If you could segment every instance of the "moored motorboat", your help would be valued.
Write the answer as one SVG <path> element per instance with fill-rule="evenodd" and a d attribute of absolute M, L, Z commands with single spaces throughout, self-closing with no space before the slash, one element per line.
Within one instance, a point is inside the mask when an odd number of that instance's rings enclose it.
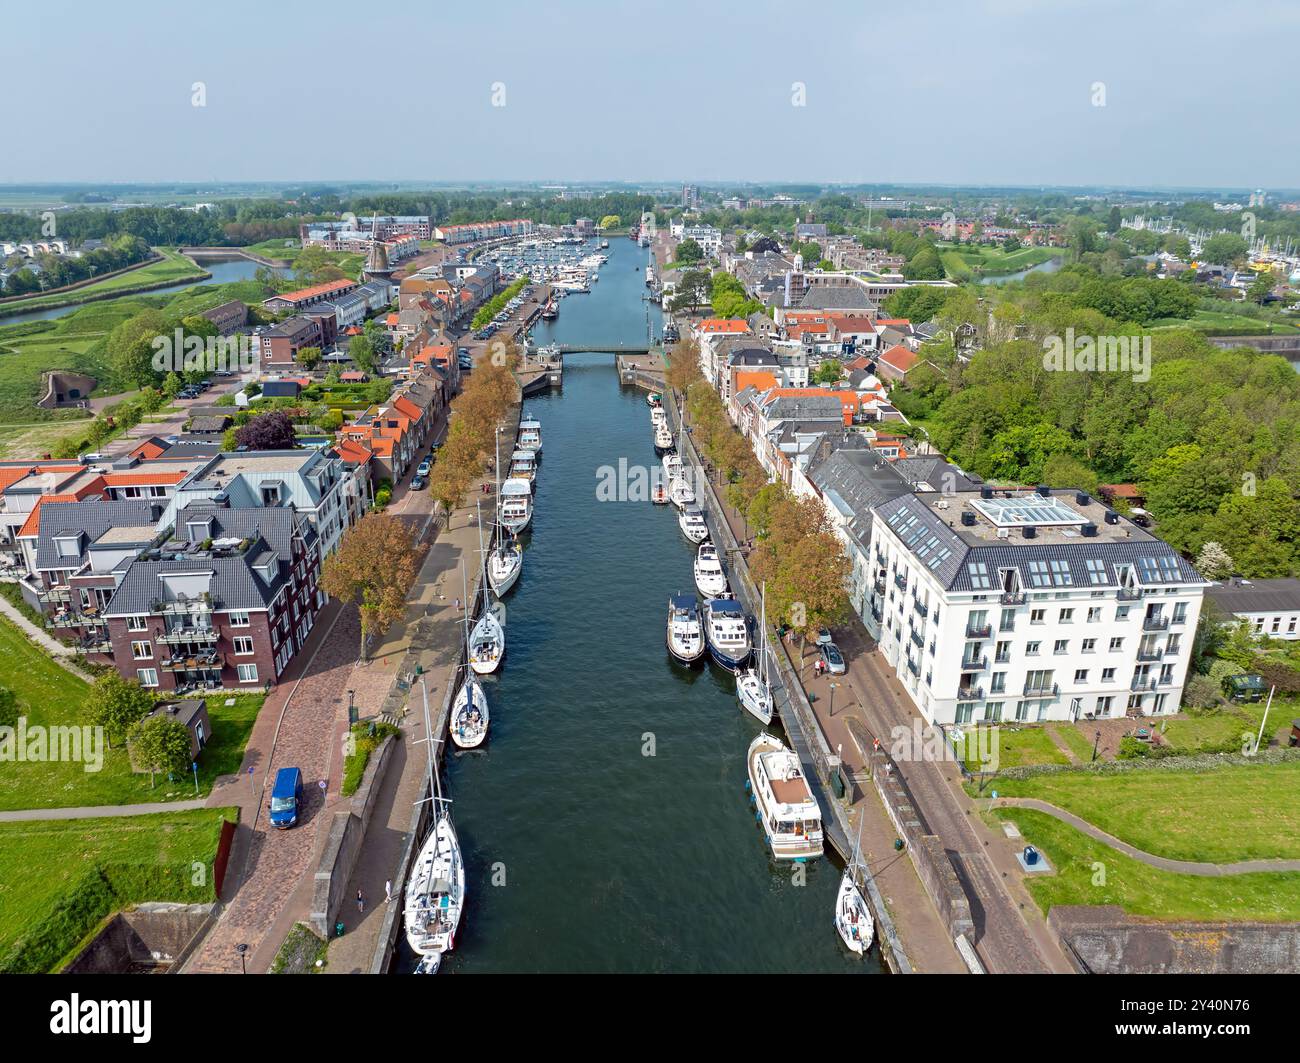
<path fill-rule="evenodd" d="M 651 408 L 651 423 L 653 428 L 657 429 L 667 424 L 667 416 L 665 411 L 662 406 L 655 406 Z"/>
<path fill-rule="evenodd" d="M 516 449 L 532 451 L 536 459 L 540 459 L 542 450 L 541 424 L 539 420 L 526 416 L 520 422 Z"/>
<path fill-rule="evenodd" d="M 709 533 L 707 523 L 703 513 L 698 507 L 684 507 L 679 515 L 679 526 L 682 532 L 689 541 L 699 544 L 709 537 Z"/>
<path fill-rule="evenodd" d="M 651 501 L 657 505 L 668 505 L 671 500 L 669 490 L 667 485 L 661 481 L 655 481 L 651 489 Z"/>
<path fill-rule="evenodd" d="M 536 454 L 531 450 L 520 449 L 512 453 L 508 474 L 510 478 L 525 480 L 531 484 L 536 480 Z"/>
<path fill-rule="evenodd" d="M 726 593 L 728 589 L 728 581 L 716 548 L 711 542 L 704 542 L 699 546 L 694 564 L 694 577 L 698 592 L 707 599 L 714 598 Z"/>
<path fill-rule="evenodd" d="M 706 650 L 698 600 L 694 596 L 678 594 L 669 598 L 666 639 L 669 652 L 679 662 L 689 664 L 700 660 Z"/>
<path fill-rule="evenodd" d="M 510 478 L 501 483 L 498 510 L 498 522 L 509 532 L 516 535 L 523 531 L 531 521 L 533 511 L 531 483 L 527 480 Z"/>
<path fill-rule="evenodd" d="M 662 404 L 662 395 L 659 393 L 652 392 L 647 395 L 647 404 L 652 407 L 660 407 Z"/>
<path fill-rule="evenodd" d="M 660 426 L 655 430 L 654 441 L 655 450 L 658 455 L 662 455 L 674 448 L 674 440 L 671 432 L 665 424 Z"/>
<path fill-rule="evenodd" d="M 683 475 L 683 463 L 680 455 L 675 452 L 671 452 L 663 456 L 662 465 L 665 480 L 670 483 L 675 479 Z"/>
<path fill-rule="evenodd" d="M 774 736 L 764 732 L 755 738 L 747 751 L 747 766 L 751 794 L 757 809 L 757 817 L 765 833 L 772 855 L 778 859 L 807 860 L 823 853 L 823 833 L 820 808 L 812 792 L 797 755 Z"/>
<path fill-rule="evenodd" d="M 744 613 L 737 601 L 730 597 L 719 597 L 707 601 L 704 608 L 705 618 L 705 636 L 711 659 L 730 672 L 737 672 L 747 664 L 751 655 L 748 627 Z"/>

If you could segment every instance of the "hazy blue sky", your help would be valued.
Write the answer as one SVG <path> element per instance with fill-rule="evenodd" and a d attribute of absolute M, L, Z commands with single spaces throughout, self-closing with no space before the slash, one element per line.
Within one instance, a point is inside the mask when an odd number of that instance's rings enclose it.
<path fill-rule="evenodd" d="M 132 0 L 121 4 L 7 0 L 0 8 L 0 182 L 345 179 L 762 180 L 1203 186 L 1299 185 L 1300 2 L 1259 0 L 1234 5 L 1196 0 L 1006 0 L 858 2 L 470 2 L 235 0 L 199 4 Z M 194 82 L 206 85 L 206 107 L 191 106 Z M 806 85 L 806 106 L 792 106 L 795 82 Z M 493 83 L 504 85 L 505 107 L 493 106 Z M 1105 106 L 1093 105 L 1097 82 L 1104 83 Z"/>

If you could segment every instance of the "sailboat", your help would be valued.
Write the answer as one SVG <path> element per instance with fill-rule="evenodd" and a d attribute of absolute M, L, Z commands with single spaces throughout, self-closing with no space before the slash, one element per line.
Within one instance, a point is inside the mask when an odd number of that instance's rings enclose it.
<path fill-rule="evenodd" d="M 762 598 L 756 666 L 737 672 L 737 696 L 743 708 L 765 725 L 770 724 L 773 714 L 773 699 L 767 676 L 767 634 L 765 624 L 765 583 Z"/>
<path fill-rule="evenodd" d="M 486 601 L 484 610 L 467 639 L 468 663 L 476 675 L 490 674 L 498 669 L 505 652 L 505 628 Z M 466 624 L 467 628 L 470 603 L 466 585 Z M 486 730 L 486 711 L 484 717 L 484 730 Z"/>
<path fill-rule="evenodd" d="M 870 948 L 874 937 L 874 920 L 858 886 L 854 871 L 859 868 L 866 870 L 860 859 L 860 847 L 862 822 L 860 819 L 858 836 L 853 855 L 843 874 L 837 894 L 834 920 L 836 928 L 846 947 L 860 957 Z"/>
<path fill-rule="evenodd" d="M 681 511 L 693 506 L 697 499 L 693 488 L 687 479 L 682 475 L 670 481 L 669 490 L 671 500 Z"/>
<path fill-rule="evenodd" d="M 434 804 L 432 825 L 412 866 L 405 891 L 404 924 L 408 945 L 421 958 L 417 973 L 437 973 L 443 955 L 454 948 L 454 940 L 464 905 L 465 883 L 462 855 L 451 818 L 449 804 L 442 796 L 439 776 L 434 759 L 435 739 L 431 732 L 427 690 L 422 681 L 425 730 L 429 744 L 428 763 L 430 798 Z"/>
<path fill-rule="evenodd" d="M 488 554 L 486 566 L 488 582 L 495 594 L 500 597 L 510 590 L 519 578 L 522 569 L 523 549 L 513 537 L 508 537 L 503 533 Z"/>
<path fill-rule="evenodd" d="M 486 695 L 475 677 L 467 673 L 466 680 L 453 700 L 450 716 L 450 729 L 453 742 L 460 748 L 469 749 L 479 747 L 486 737 L 490 721 L 489 710 Z M 470 667 L 474 672 L 479 672 L 473 661 L 474 648 L 468 625 L 470 602 L 466 597 L 465 633 L 467 653 Z M 484 612 L 484 619 L 496 623 L 490 613 Z M 499 648 L 504 652 L 504 634 L 502 630 Z M 489 646 L 482 650 L 485 656 L 492 651 Z M 499 664 L 499 653 L 496 660 Z"/>
<path fill-rule="evenodd" d="M 682 460 L 678 453 L 671 452 L 663 456 L 662 466 L 665 480 L 671 483 L 671 481 L 682 476 L 683 464 Z"/>

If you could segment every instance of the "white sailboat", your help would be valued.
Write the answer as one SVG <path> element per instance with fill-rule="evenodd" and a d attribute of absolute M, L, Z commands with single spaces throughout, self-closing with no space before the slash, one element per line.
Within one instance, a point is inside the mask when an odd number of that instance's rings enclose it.
<path fill-rule="evenodd" d="M 756 666 L 737 672 L 737 696 L 743 708 L 765 725 L 770 724 L 773 714 L 773 699 L 767 675 L 767 651 L 765 619 L 765 584 L 763 586 Z"/>
<path fill-rule="evenodd" d="M 679 454 L 674 452 L 663 455 L 662 465 L 665 480 L 670 483 L 675 479 L 682 477 L 683 473 L 683 465 L 682 460 Z"/>
<path fill-rule="evenodd" d="M 506 479 L 503 483 L 500 474 L 499 433 L 497 434 L 495 467 L 497 474 L 498 507 L 497 514 L 499 524 L 512 534 L 517 535 L 527 527 L 532 518 L 532 483 L 525 479 Z"/>
<path fill-rule="evenodd" d="M 476 675 L 492 674 L 499 667 L 505 652 L 505 631 L 490 609 L 485 611 L 473 627 L 469 640 L 469 664 Z"/>
<path fill-rule="evenodd" d="M 461 749 L 471 749 L 480 746 L 486 737 L 490 721 L 488 702 L 485 694 L 477 680 L 467 671 L 466 680 L 453 700 L 450 716 L 450 729 L 453 742 Z M 479 669 L 474 662 L 475 647 L 468 623 L 471 604 L 466 590 L 465 637 L 469 668 L 480 675 Z M 494 648 L 504 652 L 504 632 L 489 611 L 485 611 L 483 620 L 487 620 L 501 631 L 501 640 L 496 646 L 484 645 L 479 650 L 485 661 L 491 658 Z M 497 652 L 493 670 L 501 657 Z"/>
<path fill-rule="evenodd" d="M 439 777 L 434 758 L 435 739 L 431 733 L 427 689 L 422 682 L 425 730 L 429 745 L 428 762 L 430 799 L 433 803 L 432 824 L 408 875 L 403 913 L 405 931 L 409 947 L 421 957 L 417 973 L 437 973 L 443 955 L 454 947 L 454 940 L 464 905 L 465 881 L 462 856 L 450 814 L 449 803 L 442 797 Z"/>
<path fill-rule="evenodd" d="M 836 928 L 846 947 L 860 957 L 870 948 L 874 938 L 874 920 L 857 883 L 855 870 L 865 868 L 860 859 L 860 846 L 862 823 L 860 819 L 858 836 L 853 855 L 843 874 L 837 894 L 834 920 Z"/>
<path fill-rule="evenodd" d="M 510 590 L 517 581 L 522 571 L 523 550 L 519 543 L 512 538 L 508 538 L 503 534 L 499 538 L 496 544 L 488 553 L 486 566 L 488 582 L 495 594 L 500 597 Z"/>
<path fill-rule="evenodd" d="M 697 589 L 701 595 L 707 599 L 711 599 L 723 594 L 728 590 L 728 582 L 715 546 L 710 542 L 703 542 L 699 547 L 694 565 L 694 576 Z"/>
<path fill-rule="evenodd" d="M 680 476 L 670 481 L 669 492 L 672 503 L 682 510 L 695 505 L 696 496 L 693 488 L 687 479 Z"/>

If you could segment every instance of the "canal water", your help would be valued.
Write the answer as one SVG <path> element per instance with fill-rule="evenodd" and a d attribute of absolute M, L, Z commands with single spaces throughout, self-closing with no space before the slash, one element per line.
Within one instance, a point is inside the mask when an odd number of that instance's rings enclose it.
<path fill-rule="evenodd" d="M 207 259 L 197 263 L 213 276 L 208 280 L 192 280 L 180 282 L 141 293 L 132 293 L 137 296 L 148 296 L 163 295 L 183 290 L 198 284 L 223 284 L 252 279 L 260 264 L 238 255 L 229 259 Z M 0 317 L 0 327 L 30 321 L 59 318 L 78 310 L 91 303 L 81 303 L 75 305 L 32 311 Z"/>
<path fill-rule="evenodd" d="M 771 861 L 746 794 L 744 753 L 760 726 L 739 709 L 732 678 L 708 665 L 689 670 L 671 663 L 664 646 L 667 600 L 675 591 L 691 592 L 693 548 L 679 533 L 674 510 L 644 501 L 597 501 L 598 470 L 604 466 L 656 464 L 645 392 L 621 387 L 610 354 L 566 356 L 563 390 L 529 400 L 525 407 L 542 421 L 544 445 L 522 578 L 507 596 L 507 656 L 501 672 L 487 682 L 493 722 L 485 750 L 447 756 L 446 781 L 467 865 L 467 906 L 455 950 L 444 963 L 445 972 L 878 972 L 875 950 L 865 963 L 844 951 L 831 922 L 840 869 L 828 856 L 805 866 L 802 885 L 792 865 Z M 536 338 L 577 344 L 642 342 L 647 331 L 643 251 L 626 239 L 611 240 L 610 259 L 592 293 L 563 299 L 559 319 Z M 649 307 L 658 333 L 658 307 Z"/>

